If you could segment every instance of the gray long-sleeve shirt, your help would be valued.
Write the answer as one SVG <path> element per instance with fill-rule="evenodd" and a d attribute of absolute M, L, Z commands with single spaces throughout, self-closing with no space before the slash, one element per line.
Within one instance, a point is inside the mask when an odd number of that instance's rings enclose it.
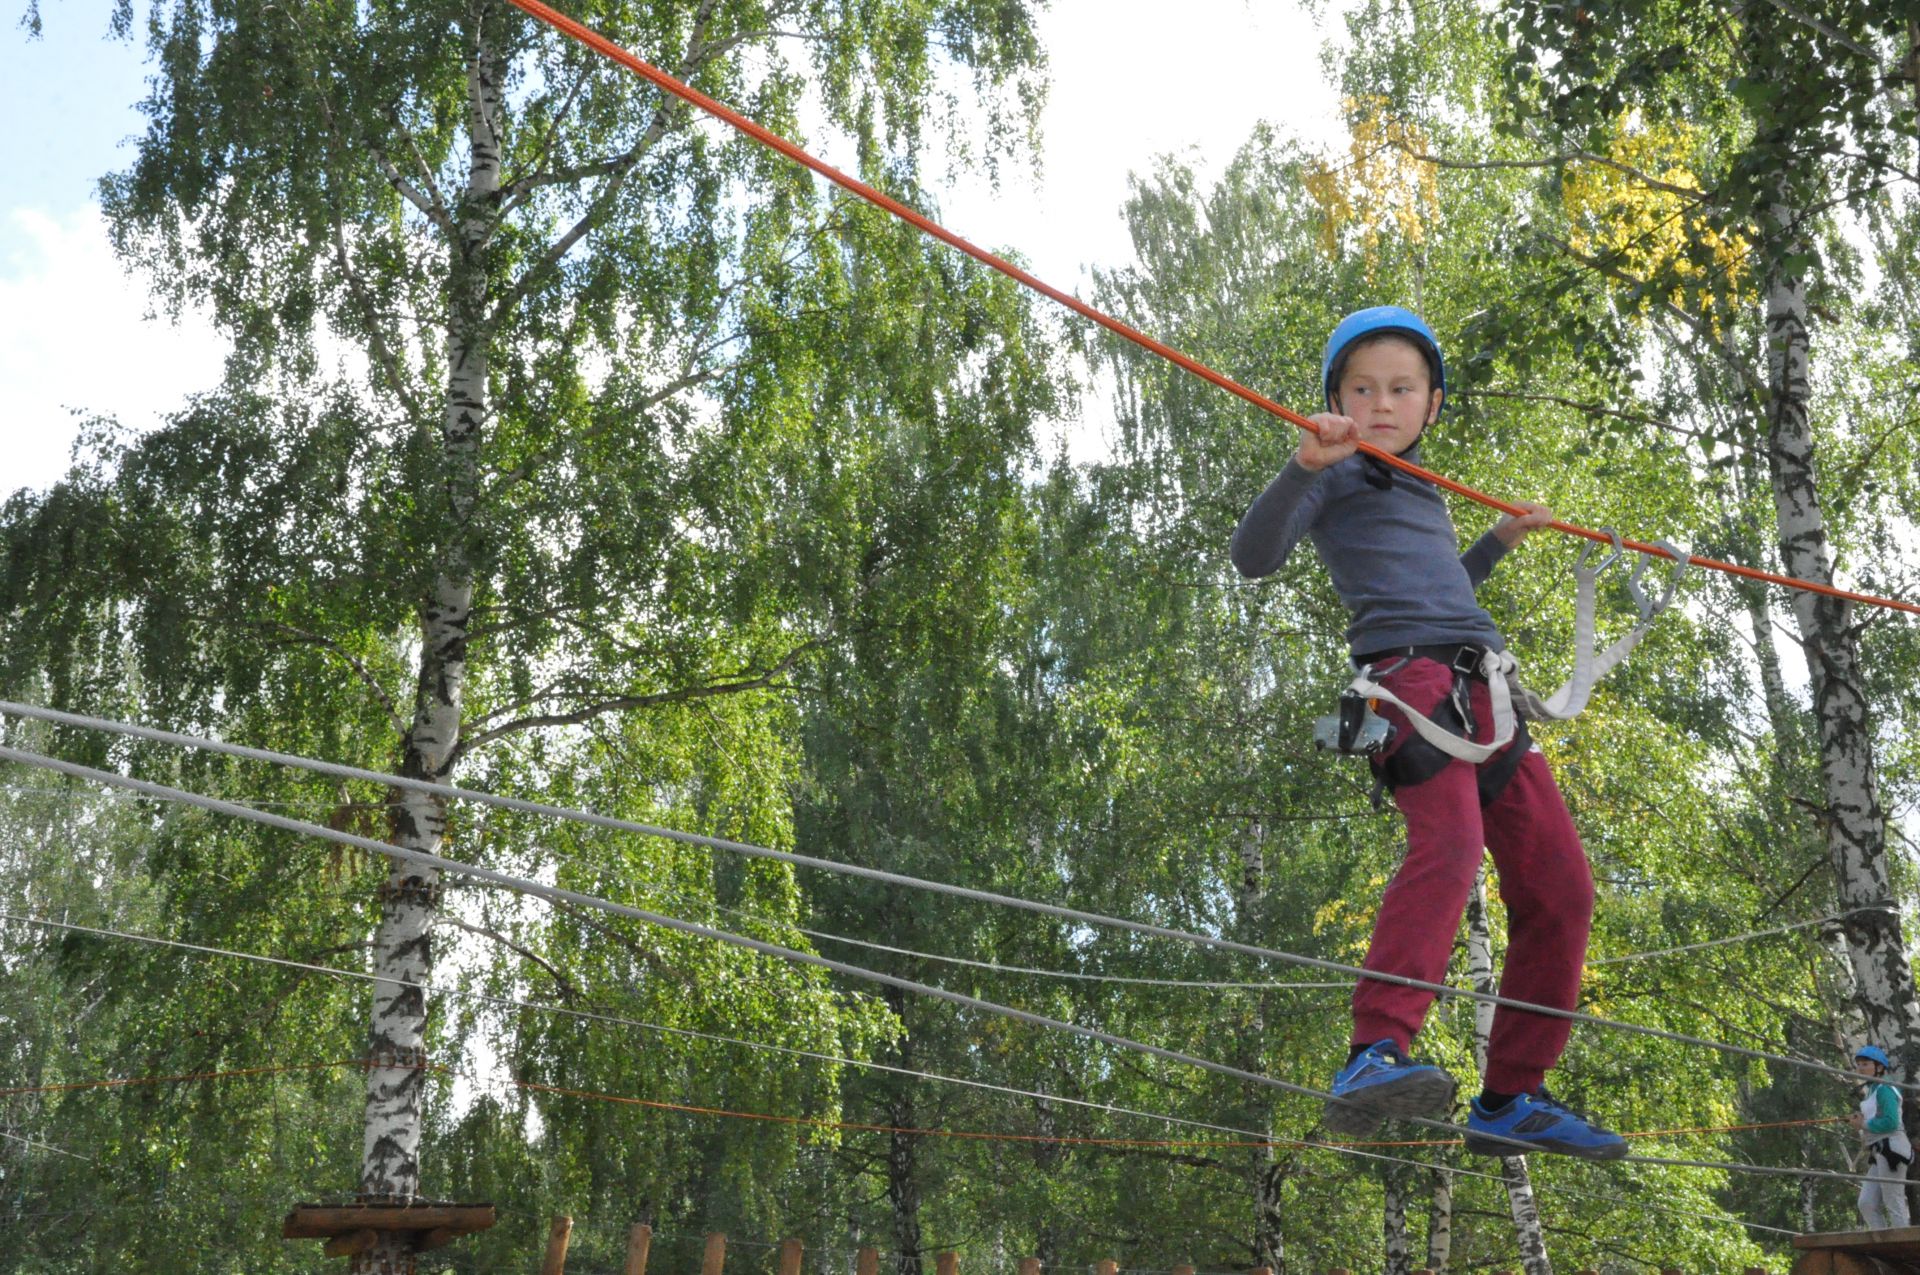
<path fill-rule="evenodd" d="M 1430 482 L 1397 472 L 1385 490 L 1367 482 L 1364 456 L 1356 455 L 1316 473 L 1291 460 L 1245 513 L 1233 536 L 1230 553 L 1237 570 L 1253 579 L 1279 570 L 1303 536 L 1309 536 L 1326 564 L 1337 594 L 1353 618 L 1346 633 L 1350 651 L 1355 656 L 1407 645 L 1471 643 L 1504 650 L 1504 641 L 1487 611 L 1475 601 L 1475 591 L 1507 549 L 1490 531 L 1462 554 L 1441 493 Z"/>

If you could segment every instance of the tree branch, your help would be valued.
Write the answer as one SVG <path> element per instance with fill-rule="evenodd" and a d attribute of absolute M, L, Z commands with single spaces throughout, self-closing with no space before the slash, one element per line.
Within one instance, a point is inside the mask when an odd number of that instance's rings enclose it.
<path fill-rule="evenodd" d="M 770 668 L 750 677 L 657 693 L 614 696 L 571 712 L 529 715 L 470 736 L 465 731 L 449 759 L 449 765 L 482 746 L 508 735 L 538 728 L 581 724 L 613 712 L 660 707 L 768 688 L 805 654 L 824 645 L 824 639 L 810 639 L 796 647 Z"/>
<path fill-rule="evenodd" d="M 1454 396 L 1462 399 L 1483 398 L 1546 403 L 1574 409 L 1591 416 L 1604 416 L 1656 428 L 1709 444 L 1726 441 L 1706 431 L 1692 428 L 1673 422 L 1637 413 L 1609 408 L 1599 403 L 1585 402 L 1557 395 L 1490 390 L 1458 390 Z M 1735 441 L 1733 445 L 1752 451 L 1747 443 Z"/>
<path fill-rule="evenodd" d="M 249 626 L 280 631 L 298 642 L 318 646 L 333 654 L 351 667 L 371 693 L 384 707 L 397 734 L 404 737 L 408 728 L 394 701 L 380 685 L 371 671 L 362 660 L 333 639 L 297 627 L 282 621 L 240 621 Z"/>
<path fill-rule="evenodd" d="M 473 924 L 445 914 L 434 917 L 434 924 L 451 926 L 494 941 L 544 970 L 553 980 L 563 1001 L 569 1005 L 576 1005 L 578 998 L 577 989 L 569 978 L 550 961 L 503 934 L 489 928 Z"/>
<path fill-rule="evenodd" d="M 1458 160 L 1418 151 L 1403 140 L 1390 140 L 1387 144 L 1416 160 L 1449 170 L 1485 170 L 1553 168 L 1576 162 L 1584 162 L 1611 168 L 1633 178 L 1649 188 L 1674 194 L 1699 203 L 1711 202 L 1710 194 L 1696 187 L 1688 187 L 1665 181 L 1629 164 L 1585 150 L 1574 150 L 1530 160 L 1500 160 L 1472 161 Z"/>

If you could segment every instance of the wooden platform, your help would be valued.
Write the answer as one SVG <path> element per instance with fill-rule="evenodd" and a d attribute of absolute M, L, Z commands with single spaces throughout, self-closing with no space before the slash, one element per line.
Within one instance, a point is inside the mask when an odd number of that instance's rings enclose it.
<path fill-rule="evenodd" d="M 299 1204 L 288 1214 L 282 1226 L 284 1239 L 324 1239 L 327 1256 L 355 1256 L 373 1245 L 383 1233 L 408 1232 L 414 1252 L 436 1249 L 466 1235 L 491 1228 L 497 1219 L 494 1204 L 476 1204 L 419 1203 L 408 1205 L 343 1204 L 339 1205 Z"/>
<path fill-rule="evenodd" d="M 1801 1251 L 1792 1268 L 1792 1275 L 1920 1275 L 1920 1226 L 1879 1230 L 1809 1234 L 1796 1237 L 1792 1246 Z"/>

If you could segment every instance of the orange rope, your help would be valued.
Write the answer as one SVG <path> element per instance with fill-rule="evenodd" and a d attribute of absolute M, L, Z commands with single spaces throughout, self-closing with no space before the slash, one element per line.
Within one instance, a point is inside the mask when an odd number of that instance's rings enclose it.
<path fill-rule="evenodd" d="M 517 8 L 645 78 L 659 88 L 695 106 L 772 149 L 1015 281 L 1247 402 L 1302 429 L 1318 434 L 1318 427 L 1305 416 L 1258 393 L 972 243 L 875 188 L 832 167 L 786 139 L 657 68 L 539 0 L 510 0 Z M 1691 557 L 1689 563 L 1726 573 L 1855 602 L 1920 614 L 1920 604 L 1876 596 L 1703 557 Z M 1519 506 L 1491 496 L 1362 442 L 1357 449 L 1380 461 L 1471 500 L 1512 516 L 1528 512 Z M 1611 545 L 1610 535 L 1557 519 L 1548 525 L 1556 531 Z M 1657 545 L 1622 538 L 1621 546 L 1649 556 L 1671 559 L 1674 555 Z"/>

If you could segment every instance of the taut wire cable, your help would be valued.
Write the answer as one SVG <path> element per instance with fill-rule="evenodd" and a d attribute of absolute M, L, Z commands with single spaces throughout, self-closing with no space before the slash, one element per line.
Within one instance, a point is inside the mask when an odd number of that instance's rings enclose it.
<path fill-rule="evenodd" d="M 645 78 L 658 88 L 690 104 L 859 197 L 1105 329 L 1157 355 L 1192 374 L 1301 429 L 1317 434 L 1319 429 L 1308 417 L 1260 394 L 961 237 L 868 184 L 841 171 L 715 99 L 691 87 L 539 0 L 508 0 L 525 13 Z M 1689 564 L 1763 582 L 1920 615 L 1920 604 L 1863 593 L 1709 558 L 1690 557 Z M 1388 465 L 1500 512 L 1518 516 L 1528 511 L 1360 441 L 1358 450 Z M 1552 529 L 1602 544 L 1616 544 L 1609 534 L 1557 519 L 1548 524 Z M 1617 545 L 1648 556 L 1672 560 L 1674 553 L 1658 545 L 1622 538 Z"/>
<path fill-rule="evenodd" d="M 1854 1072 L 1814 1061 L 1465 988 L 1392 974 L 1197 933 L 791 852 L 469 789 L 77 714 L 0 700 L 0 715 L 7 714 L 283 765 L 512 810 L 649 836 L 1036 913 L 1084 925 L 1123 930 L 1330 973 L 1430 991 L 1437 995 L 1508 1007 L 1825 1074 L 1853 1086 L 1859 1081 Z M 0 756 L 114 786 L 127 787 L 204 807 L 214 799 L 29 753 L 0 748 Z M 218 806 L 241 818 L 262 822 L 266 813 L 224 802 Z M 362 848 L 391 853 L 385 843 L 368 840 Z M 1900 1082 L 1896 1088 L 1920 1090 L 1920 1083 Z M 318 825 L 285 821 L 301 831 Z M 317 835 L 335 837 L 331 828 Z"/>
<path fill-rule="evenodd" d="M 435 994 L 718 1043 L 878 1071 L 1228 1135 L 1242 1141 L 1233 1145 L 1282 1147 L 1324 1151 L 1512 1185 L 1516 1181 L 1499 1174 L 1378 1153 L 1365 1148 L 1447 1146 L 1455 1142 L 1364 1142 L 1281 1139 L 1230 1126 L 1133 1108 L 761 1042 L 548 1003 L 524 1001 L 441 984 L 382 978 L 375 974 L 47 918 L 0 912 L 0 920 L 287 968 L 357 981 L 382 981 Z M 364 1062 L 261 1067 L 129 1080 L 30 1087 L 7 1092 L 31 1093 L 52 1090 L 88 1090 L 167 1080 L 183 1081 L 260 1075 L 335 1066 L 364 1066 Z M 1791 1235 L 1797 1233 L 1729 1216 L 1661 1206 L 1556 1182 L 1542 1189 L 1630 1207 Z M 1654 1130 L 1643 1136 L 1683 1133 L 1730 1132 L 1758 1126 L 1731 1126 L 1721 1129 Z"/>
<path fill-rule="evenodd" d="M 519 893 L 638 920 L 651 925 L 749 950 L 777 959 L 887 986 L 999 1017 L 1060 1032 L 1290 1094 L 1325 1101 L 1332 1097 L 1329 1092 L 1091 1027 L 975 997 L 561 887 L 550 886 L 485 867 L 230 803 L 142 780 L 2 746 L 0 758 L 134 791 L 174 795 L 204 809 L 305 836 L 356 847 L 450 875 L 486 881 Z M 1869 1175 L 1668 1157 L 1628 1156 L 1616 1162 L 1799 1178 L 1869 1181 Z M 1467 1127 L 1434 1118 L 1408 1118 L 1406 1123 L 1456 1134 L 1469 1133 Z M 1521 1155 L 1533 1149 L 1522 1141 L 1481 1132 L 1483 1141 L 1513 1144 Z"/>

